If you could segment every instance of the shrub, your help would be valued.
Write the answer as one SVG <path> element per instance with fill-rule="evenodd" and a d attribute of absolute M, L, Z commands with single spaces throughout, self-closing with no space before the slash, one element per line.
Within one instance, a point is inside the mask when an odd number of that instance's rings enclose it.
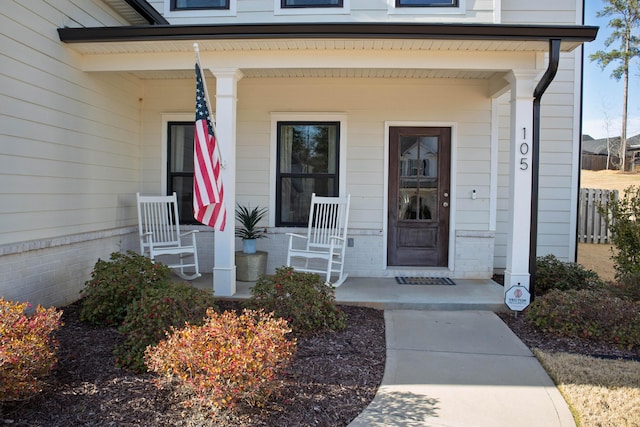
<path fill-rule="evenodd" d="M 60 318 L 62 313 L 53 308 L 46 309 L 38 306 L 33 314 L 28 316 L 24 313 L 28 303 L 16 303 L 0 298 L 0 403 L 26 398 L 40 391 L 43 378 L 49 374 L 57 361 L 56 357 L 58 345 L 53 334 L 61 325 Z"/>
<path fill-rule="evenodd" d="M 640 186 L 630 186 L 624 190 L 623 195 L 620 199 L 616 200 L 615 195 L 611 195 L 607 205 L 599 207 L 601 214 L 607 215 L 609 228 L 612 234 L 611 238 L 611 242 L 616 246 L 617 250 L 611 257 L 614 262 L 614 267 L 616 271 L 616 278 L 620 280 L 629 275 L 640 274 L 640 225 L 637 221 L 640 216 Z"/>
<path fill-rule="evenodd" d="M 150 288 L 143 290 L 139 298 L 127 305 L 127 314 L 119 330 L 124 336 L 124 342 L 116 347 L 114 352 L 117 366 L 130 369 L 136 372 L 146 372 L 146 367 L 144 361 L 144 351 L 148 345 L 155 345 L 165 337 L 165 333 L 172 327 L 182 327 L 187 322 L 197 325 L 203 324 L 208 308 L 215 307 L 214 299 L 210 292 L 198 289 L 186 283 L 171 283 L 163 287 L 157 288 Z"/>
<path fill-rule="evenodd" d="M 128 304 L 139 297 L 143 289 L 168 285 L 170 281 L 170 271 L 168 267 L 160 263 L 154 263 L 147 257 L 129 251 L 125 254 L 119 253 L 112 253 L 109 261 L 98 260 L 91 275 L 91 279 L 85 283 L 85 287 L 81 292 L 83 296 L 81 312 L 81 319 L 97 325 L 116 325 L 121 323 L 125 317 Z"/>
<path fill-rule="evenodd" d="M 526 312 L 527 318 L 544 331 L 562 336 L 578 337 L 611 344 L 630 349 L 640 345 L 640 304 L 612 296 L 603 290 L 569 290 L 565 291 L 551 290 L 544 296 L 536 299 Z"/>
<path fill-rule="evenodd" d="M 240 401 L 253 405 L 263 403 L 279 385 L 277 375 L 291 360 L 295 346 L 295 340 L 289 342 L 284 336 L 291 331 L 286 322 L 262 311 L 244 310 L 240 316 L 230 310 L 220 314 L 209 308 L 204 325 L 200 326 L 187 325 L 182 329 L 172 328 L 166 339 L 162 341 L 155 347 L 148 347 L 145 357 L 148 368 L 169 380 L 173 379 L 193 389 L 204 402 L 217 407 L 233 406 Z"/>
<path fill-rule="evenodd" d="M 339 310 L 335 303 L 334 289 L 328 285 L 316 274 L 294 271 L 290 266 L 278 268 L 273 276 L 261 276 L 252 289 L 252 297 L 246 303 L 247 307 L 255 309 L 263 309 L 287 320 L 294 331 L 303 333 L 324 330 L 339 330 L 345 328 L 345 317 L 343 312 Z"/>
<path fill-rule="evenodd" d="M 640 302 L 640 273 L 635 273 L 631 274 L 627 274 L 621 277 L 619 281 L 610 283 L 608 289 L 612 295 L 624 299 L 628 299 L 632 301 Z"/>
<path fill-rule="evenodd" d="M 580 264 L 569 262 L 563 262 L 559 260 L 553 255 L 545 255 L 547 256 L 537 258 L 535 289 L 535 296 L 541 296 L 554 289 L 562 291 L 572 289 L 576 290 L 602 287 L 604 283 L 594 271 L 586 269 Z"/>

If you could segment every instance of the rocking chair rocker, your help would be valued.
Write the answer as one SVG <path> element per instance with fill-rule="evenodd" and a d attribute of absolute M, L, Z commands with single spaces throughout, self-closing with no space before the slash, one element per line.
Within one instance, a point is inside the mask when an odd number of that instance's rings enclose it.
<path fill-rule="evenodd" d="M 343 198 L 333 197 L 320 197 L 313 193 L 311 203 L 307 234 L 306 236 L 290 233 L 287 259 L 287 265 L 298 271 L 315 273 L 325 277 L 326 282 L 336 287 L 340 286 L 346 279 L 348 275 L 344 273 L 344 261 L 347 242 L 347 229 L 350 200 L 350 194 Z M 333 275 L 337 276 L 334 282 L 330 282 Z"/>
<path fill-rule="evenodd" d="M 142 196 L 137 192 L 137 202 L 139 227 L 140 252 L 154 261 L 157 256 L 172 255 L 177 256 L 177 263 L 167 264 L 169 268 L 179 270 L 175 273 L 184 280 L 192 280 L 200 277 L 195 234 L 199 230 L 194 230 L 181 234 L 179 221 L 176 192 L 170 196 Z M 182 237 L 192 236 L 188 244 L 182 244 Z M 196 270 L 191 274 L 186 273 L 185 269 Z M 185 262 L 185 258 L 193 258 L 189 264 Z"/>

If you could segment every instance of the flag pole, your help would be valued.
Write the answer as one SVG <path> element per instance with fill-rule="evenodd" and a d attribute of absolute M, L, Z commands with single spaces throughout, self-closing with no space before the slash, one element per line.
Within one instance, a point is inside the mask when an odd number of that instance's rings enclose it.
<path fill-rule="evenodd" d="M 208 107 L 209 121 L 213 129 L 214 134 L 218 139 L 218 134 L 217 132 L 214 118 L 211 112 L 212 108 L 205 79 L 204 72 L 201 65 L 199 51 L 199 47 L 198 43 L 193 43 L 193 47 L 195 52 L 196 62 L 200 68 L 203 81 L 203 86 L 205 95 L 205 99 Z M 223 159 L 222 155 L 219 142 L 216 146 L 220 162 L 220 165 L 223 169 L 226 168 L 226 163 Z"/>

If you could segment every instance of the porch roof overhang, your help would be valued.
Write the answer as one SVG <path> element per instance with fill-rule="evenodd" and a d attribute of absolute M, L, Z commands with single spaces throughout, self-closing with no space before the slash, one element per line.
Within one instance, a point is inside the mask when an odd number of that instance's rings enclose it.
<path fill-rule="evenodd" d="M 292 49 L 291 41 L 295 41 L 295 48 L 317 46 L 324 40 L 353 42 L 360 40 L 363 45 L 371 45 L 377 40 L 388 41 L 387 47 L 399 46 L 410 42 L 413 49 L 439 50 L 525 51 L 547 52 L 550 39 L 561 39 L 561 51 L 570 52 L 582 44 L 595 39 L 599 27 L 571 25 L 514 25 L 492 24 L 449 24 L 437 23 L 427 24 L 405 23 L 289 23 L 285 24 L 190 25 L 157 25 L 79 28 L 58 28 L 60 41 L 70 44 L 72 48 L 82 54 L 151 52 L 192 51 L 192 41 L 200 41 L 202 50 L 254 50 L 266 47 L 265 41 L 273 49 Z"/>

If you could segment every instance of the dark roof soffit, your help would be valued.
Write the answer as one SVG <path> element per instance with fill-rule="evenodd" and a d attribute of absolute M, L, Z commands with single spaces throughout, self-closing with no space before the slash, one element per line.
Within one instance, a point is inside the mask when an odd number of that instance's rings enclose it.
<path fill-rule="evenodd" d="M 154 8 L 145 0 L 125 0 L 126 3 L 131 7 L 146 20 L 152 25 L 169 25 L 169 22 Z"/>
<path fill-rule="evenodd" d="M 250 24 L 228 25 L 165 25 L 75 28 L 58 28 L 60 40 L 66 43 L 184 40 L 227 39 L 267 39 L 290 38 L 369 38 L 392 39 L 439 39 L 462 40 L 527 40 L 536 41 L 554 39 L 560 39 L 568 41 L 587 42 L 594 41 L 599 27 L 593 26 L 502 25 L 498 24 L 414 24 L 331 23 L 327 24 Z"/>

